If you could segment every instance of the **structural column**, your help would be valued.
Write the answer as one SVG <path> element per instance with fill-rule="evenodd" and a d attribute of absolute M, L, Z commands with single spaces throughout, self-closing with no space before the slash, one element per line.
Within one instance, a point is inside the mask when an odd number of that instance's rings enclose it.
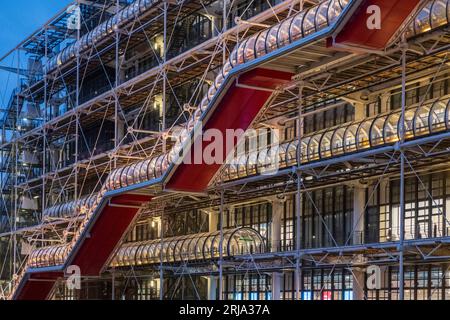
<path fill-rule="evenodd" d="M 353 214 L 352 224 L 353 238 L 353 244 L 355 245 L 364 243 L 364 237 L 365 215 L 365 202 L 366 188 L 358 184 L 354 186 Z"/>
<path fill-rule="evenodd" d="M 119 117 L 118 115 L 117 122 L 117 136 L 118 142 L 120 145 L 120 140 L 121 142 L 125 135 L 125 122 L 120 115 Z"/>
<path fill-rule="evenodd" d="M 275 197 L 272 201 L 272 212 L 271 235 L 271 252 L 280 252 L 283 250 L 281 240 L 282 240 L 281 233 L 282 219 L 284 211 L 284 201 Z M 272 275 L 272 300 L 281 300 L 282 280 L 282 273 L 278 272 L 274 272 Z"/>
<path fill-rule="evenodd" d="M 353 245 L 364 244 L 365 209 L 366 197 L 366 188 L 360 184 L 354 186 L 353 216 L 352 228 L 353 232 Z M 365 270 L 357 267 L 352 269 L 353 275 L 353 300 L 364 300 Z M 362 255 L 358 255 L 353 262 L 363 262 L 364 258 Z"/>
<path fill-rule="evenodd" d="M 207 277 L 207 298 L 209 301 L 213 301 L 217 300 L 218 277 L 211 275 Z M 218 230 L 219 220 L 219 212 L 215 211 L 211 209 L 207 211 L 208 217 L 209 232 L 214 232 Z"/>
<path fill-rule="evenodd" d="M 354 268 L 352 269 L 353 277 L 353 300 L 365 300 L 364 288 L 365 286 L 365 270 L 362 268 Z"/>
<path fill-rule="evenodd" d="M 361 121 L 365 119 L 366 117 L 366 111 L 365 104 L 361 102 L 355 102 L 353 103 L 355 110 L 355 121 Z"/>
<path fill-rule="evenodd" d="M 390 97 L 391 99 L 390 93 L 385 93 L 380 96 L 380 104 L 381 108 L 380 108 L 381 113 L 384 113 L 389 111 L 390 109 Z"/>
<path fill-rule="evenodd" d="M 208 218 L 209 232 L 214 232 L 218 230 L 219 220 L 219 213 L 214 211 L 214 210 L 211 209 L 206 211 L 208 215 Z"/>

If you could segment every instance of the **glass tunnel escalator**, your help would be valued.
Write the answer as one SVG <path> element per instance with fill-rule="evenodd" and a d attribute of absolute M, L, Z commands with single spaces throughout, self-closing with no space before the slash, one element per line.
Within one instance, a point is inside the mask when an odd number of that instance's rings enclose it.
<path fill-rule="evenodd" d="M 125 244 L 121 246 L 111 263 L 111 267 L 137 266 L 164 263 L 203 262 L 218 259 L 220 256 L 220 248 L 221 238 L 220 231 L 197 234 L 164 239 L 164 241 L 156 240 Z M 229 258 L 234 256 L 260 253 L 264 252 L 264 241 L 260 234 L 255 230 L 251 228 L 238 228 L 232 229 L 224 230 L 223 234 L 222 249 L 222 254 L 223 258 Z"/>
<path fill-rule="evenodd" d="M 362 121 L 350 123 L 305 136 L 301 140 L 301 165 L 339 157 L 350 154 L 394 144 L 400 141 L 401 111 L 397 110 L 386 114 L 382 114 Z M 297 165 L 298 140 L 279 145 L 274 146 L 275 150 L 265 149 L 242 156 L 230 161 L 225 170 L 225 176 L 227 180 L 235 180 L 255 175 L 262 174 L 271 161 L 278 161 L 277 165 L 280 169 Z M 440 133 L 450 131 L 450 99 L 447 97 L 419 106 L 407 108 L 405 112 L 404 131 L 405 141 L 412 140 Z M 276 155 L 278 159 L 269 159 L 269 155 Z"/>

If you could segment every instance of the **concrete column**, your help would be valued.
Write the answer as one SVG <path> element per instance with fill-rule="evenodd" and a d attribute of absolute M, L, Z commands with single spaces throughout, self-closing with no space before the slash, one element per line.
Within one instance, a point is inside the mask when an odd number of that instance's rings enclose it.
<path fill-rule="evenodd" d="M 361 121 L 365 119 L 366 117 L 366 111 L 365 104 L 360 102 L 355 102 L 353 103 L 355 110 L 355 121 Z"/>
<path fill-rule="evenodd" d="M 217 277 L 213 276 L 208 276 L 210 277 L 207 277 L 208 286 L 208 290 L 207 291 L 208 297 L 207 297 L 209 301 L 213 301 L 217 300 L 217 281 L 218 281 Z"/>
<path fill-rule="evenodd" d="M 217 294 L 218 278 L 215 276 L 208 276 L 207 279 L 207 298 L 209 301 L 213 301 L 217 300 Z M 214 232 L 218 230 L 219 224 L 219 212 L 217 212 L 211 209 L 207 211 L 208 215 L 208 218 L 209 232 Z"/>
<path fill-rule="evenodd" d="M 272 212 L 271 235 L 271 252 L 278 252 L 282 250 L 281 245 L 281 241 L 282 237 L 281 232 L 282 219 L 284 211 L 284 202 L 279 199 L 273 199 L 272 202 Z"/>
<path fill-rule="evenodd" d="M 118 137 L 118 143 L 122 140 L 125 135 L 125 123 L 122 119 L 118 119 L 117 121 Z"/>
<path fill-rule="evenodd" d="M 353 300 L 365 300 L 364 288 L 365 286 L 365 269 L 356 267 L 352 269 L 353 277 Z"/>
<path fill-rule="evenodd" d="M 278 273 L 274 272 L 272 275 L 272 300 L 276 300 L 275 301 L 281 300 L 282 280 L 283 280 L 282 273 Z"/>
<path fill-rule="evenodd" d="M 365 200 L 366 188 L 363 186 L 358 184 L 354 186 L 353 216 L 353 244 L 362 244 L 364 241 L 365 213 Z M 364 294 L 365 270 L 360 268 L 353 268 L 353 300 L 364 300 Z M 362 262 L 365 258 L 361 255 L 355 258 L 355 262 Z"/>
<path fill-rule="evenodd" d="M 381 113 L 384 113 L 389 111 L 390 109 L 390 95 L 389 93 L 385 93 L 380 96 L 380 105 Z"/>
<path fill-rule="evenodd" d="M 272 201 L 272 212 L 271 235 L 271 252 L 279 252 L 283 250 L 281 244 L 282 236 L 281 231 L 282 219 L 284 211 L 284 201 L 277 198 L 273 198 Z M 281 300 L 282 278 L 282 273 L 274 272 L 272 275 L 272 300 Z"/>
<path fill-rule="evenodd" d="M 219 212 L 216 212 L 212 210 L 208 210 L 210 211 L 207 211 L 208 215 L 208 218 L 209 232 L 214 232 L 218 230 L 219 226 Z"/>
<path fill-rule="evenodd" d="M 151 223 L 151 227 L 153 230 L 155 236 L 159 238 L 160 237 L 162 236 L 161 228 L 162 228 L 161 218 L 159 216 L 158 218 L 154 218 Z"/>
<path fill-rule="evenodd" d="M 355 185 L 354 188 L 353 214 L 353 220 L 352 222 L 353 226 L 352 231 L 353 229 L 353 244 L 362 244 L 364 239 L 365 213 L 365 200 L 366 188 L 362 187 L 363 186 Z"/>
<path fill-rule="evenodd" d="M 380 205 L 384 205 L 388 203 L 389 199 L 387 192 L 386 194 L 387 187 L 389 183 L 389 179 L 385 178 L 384 178 L 380 181 L 379 185 L 380 197 Z M 389 230 L 385 230 L 384 232 L 380 232 L 380 240 L 381 242 L 390 241 L 391 239 L 391 231 Z M 387 235 L 385 236 L 390 238 L 383 238 L 383 235 Z M 378 226 L 381 227 L 381 226 L 382 225 Z M 386 228 L 388 227 L 387 225 Z"/>

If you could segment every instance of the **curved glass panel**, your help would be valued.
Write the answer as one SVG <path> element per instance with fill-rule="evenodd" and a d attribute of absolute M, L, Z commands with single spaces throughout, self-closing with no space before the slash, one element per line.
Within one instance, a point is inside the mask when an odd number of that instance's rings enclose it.
<path fill-rule="evenodd" d="M 269 53 L 276 49 L 277 49 L 278 41 L 278 32 L 280 25 L 276 25 L 272 27 L 271 27 L 266 38 L 266 52 Z"/>
<path fill-rule="evenodd" d="M 319 159 L 319 155 L 320 141 L 322 136 L 321 134 L 317 134 L 311 138 L 308 144 L 308 161 L 314 161 Z"/>
<path fill-rule="evenodd" d="M 415 136 L 422 135 L 430 133 L 429 118 L 430 111 L 430 107 L 428 106 L 422 106 L 417 109 L 417 112 L 414 119 L 414 132 Z"/>
<path fill-rule="evenodd" d="M 347 128 L 339 128 L 334 131 L 333 137 L 332 135 L 331 147 L 332 155 L 335 156 L 340 155 L 344 153 L 344 137 L 346 129 Z"/>
<path fill-rule="evenodd" d="M 268 164 L 267 157 L 268 159 L 268 149 L 262 149 L 264 150 L 260 150 L 258 154 L 258 169 L 259 173 L 263 172 L 267 166 Z"/>
<path fill-rule="evenodd" d="M 326 27 L 328 24 L 329 12 L 330 0 L 328 0 L 319 5 L 316 15 L 316 23 L 315 21 L 316 26 L 316 30 L 319 29 Z"/>
<path fill-rule="evenodd" d="M 278 162 L 280 167 L 283 168 L 287 166 L 286 160 L 287 158 L 288 149 L 289 145 L 288 144 L 284 144 L 279 146 L 278 155 Z"/>
<path fill-rule="evenodd" d="M 208 236 L 205 234 L 201 234 L 195 244 L 195 259 L 198 260 L 203 260 L 205 259 L 204 248 L 205 241 L 206 241 Z"/>
<path fill-rule="evenodd" d="M 244 62 L 246 62 L 252 60 L 256 58 L 255 53 L 255 47 L 257 38 L 259 35 L 260 34 L 256 34 L 249 38 L 245 45 L 244 54 Z"/>
<path fill-rule="evenodd" d="M 291 42 L 290 37 L 290 30 L 291 24 L 294 18 L 295 17 L 291 17 L 281 23 L 278 33 L 278 47 L 282 47 Z"/>
<path fill-rule="evenodd" d="M 298 142 L 296 141 L 289 143 L 287 150 L 286 159 L 286 166 L 291 166 L 296 164 L 297 162 L 297 150 Z"/>
<path fill-rule="evenodd" d="M 332 154 L 332 144 L 331 144 L 334 132 L 335 131 L 327 131 L 323 136 L 321 140 L 320 147 L 320 157 L 323 158 L 327 158 L 331 156 Z"/>
<path fill-rule="evenodd" d="M 133 184 L 137 183 L 138 179 L 139 178 L 135 179 L 136 166 L 140 163 L 135 163 L 130 166 L 128 171 L 127 172 L 127 186 L 133 185 Z"/>
<path fill-rule="evenodd" d="M 333 23 L 338 17 L 341 13 L 343 8 L 344 8 L 347 3 L 343 4 L 342 5 L 340 0 L 332 0 L 330 3 L 328 11 L 328 20 L 329 24 Z"/>
<path fill-rule="evenodd" d="M 432 28 L 436 28 L 441 26 L 447 24 L 447 11 L 448 1 L 442 0 L 435 0 L 432 6 L 431 13 L 431 24 Z"/>
<path fill-rule="evenodd" d="M 247 175 L 247 157 L 246 155 L 242 155 L 242 156 L 238 158 L 238 177 L 246 177 Z"/>
<path fill-rule="evenodd" d="M 230 179 L 236 179 L 238 176 L 237 172 L 238 170 L 237 164 L 235 163 L 233 163 L 229 165 L 228 170 L 228 175 Z"/>
<path fill-rule="evenodd" d="M 237 48 L 235 48 L 231 53 L 229 57 L 229 61 L 232 67 L 234 67 L 238 64 L 237 61 Z M 208 101 L 210 101 L 209 98 Z"/>
<path fill-rule="evenodd" d="M 431 30 L 430 11 L 431 7 L 431 3 L 429 3 L 425 8 L 420 11 L 416 18 L 414 22 L 414 29 L 416 34 L 418 34 L 426 32 L 430 30 Z"/>
<path fill-rule="evenodd" d="M 348 127 L 347 128 L 344 135 L 344 149 L 346 153 L 356 151 L 356 136 L 359 125 L 360 124 L 353 124 Z"/>
<path fill-rule="evenodd" d="M 316 31 L 316 22 L 315 24 L 316 15 L 318 8 L 319 7 L 311 7 L 313 8 L 309 9 L 307 13 L 303 22 L 303 33 L 304 37 L 309 36 L 307 35 L 311 34 Z"/>
<path fill-rule="evenodd" d="M 382 117 L 379 117 L 373 122 L 372 127 L 370 133 L 370 141 L 372 147 L 384 144 L 384 133 L 383 131 L 386 119 L 385 116 L 380 116 Z"/>
<path fill-rule="evenodd" d="M 263 30 L 259 35 L 256 41 L 255 47 L 256 53 L 256 57 L 259 57 L 266 54 L 266 38 L 269 31 L 270 30 Z"/>
<path fill-rule="evenodd" d="M 203 244 L 203 255 L 204 259 L 210 259 L 216 257 L 216 253 L 218 253 L 218 247 L 215 246 L 215 241 L 214 241 L 218 234 L 218 232 L 215 232 L 206 236 L 205 236 Z"/>
<path fill-rule="evenodd" d="M 244 57 L 245 53 L 244 52 L 246 44 L 247 43 L 249 39 L 245 39 L 239 46 L 237 52 L 237 62 L 238 64 L 242 64 L 245 63 L 245 59 Z M 211 99 L 212 99 L 211 95 L 210 98 Z M 214 93 L 215 95 L 215 92 Z"/>
<path fill-rule="evenodd" d="M 392 113 L 394 114 L 390 114 L 385 122 L 384 133 L 384 139 L 385 143 L 397 142 L 399 139 L 398 125 L 400 120 L 400 114 L 398 113 Z"/>
<path fill-rule="evenodd" d="M 247 162 L 247 169 L 248 175 L 253 175 L 257 173 L 258 155 L 256 152 L 252 152 L 249 156 Z"/>
<path fill-rule="evenodd" d="M 120 189 L 121 187 L 121 179 L 122 171 L 126 168 L 119 168 L 115 173 L 113 185 L 113 189 Z"/>
<path fill-rule="evenodd" d="M 227 254 L 231 256 L 253 254 L 258 253 L 262 253 L 264 250 L 264 242 L 261 237 L 255 237 L 254 231 L 253 233 L 251 229 L 239 229 L 232 233 L 228 239 L 227 250 L 226 249 Z"/>
<path fill-rule="evenodd" d="M 439 101 L 435 103 L 434 103 L 431 109 L 430 114 L 430 119 L 429 119 L 431 130 L 432 132 L 436 132 L 447 129 L 446 128 L 446 114 L 447 106 L 443 101 Z"/>
<path fill-rule="evenodd" d="M 366 121 L 361 123 L 357 131 L 357 148 L 358 150 L 365 149 L 369 147 L 370 147 L 370 141 L 369 136 L 372 123 L 371 119 Z"/>
<path fill-rule="evenodd" d="M 303 28 L 302 28 L 304 16 L 305 16 L 305 12 L 303 11 L 295 15 L 290 28 L 290 33 L 292 41 L 293 41 L 297 40 L 303 37 Z"/>
<path fill-rule="evenodd" d="M 119 248 L 110 266 L 119 267 L 137 265 L 160 264 L 162 255 L 164 263 L 178 263 L 188 261 L 197 261 L 207 259 L 217 259 L 220 255 L 220 231 L 215 232 L 190 235 L 164 239 L 163 244 L 159 240 L 155 240 L 133 243 L 128 243 Z M 251 228 L 240 228 L 224 230 L 223 235 L 222 248 L 224 258 L 240 254 L 259 253 L 264 252 L 264 241 L 260 234 L 255 230 Z M 43 250 L 44 254 L 47 254 L 47 250 Z M 49 260 L 44 257 L 44 261 Z"/>
<path fill-rule="evenodd" d="M 306 137 L 301 140 L 301 147 L 300 149 L 301 153 L 300 158 L 303 164 L 304 163 L 308 162 L 308 149 L 309 143 L 311 139 L 310 137 Z"/>
<path fill-rule="evenodd" d="M 405 139 L 409 139 L 414 137 L 414 122 L 415 110 L 412 110 L 410 109 L 405 111 L 404 128 L 404 133 Z M 399 135 L 401 130 L 399 127 Z"/>
<path fill-rule="evenodd" d="M 130 168 L 131 167 L 124 167 L 122 171 L 121 172 L 120 182 L 121 188 L 124 188 L 128 186 L 127 179 L 128 181 L 128 172 Z"/>

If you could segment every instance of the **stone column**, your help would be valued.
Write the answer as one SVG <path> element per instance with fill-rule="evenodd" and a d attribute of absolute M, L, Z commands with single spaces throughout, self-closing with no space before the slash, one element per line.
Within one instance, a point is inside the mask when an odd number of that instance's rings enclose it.
<path fill-rule="evenodd" d="M 365 119 L 366 117 L 366 111 L 365 104 L 361 102 L 355 102 L 353 103 L 355 110 L 355 121 L 361 121 Z"/>
<path fill-rule="evenodd" d="M 365 214 L 365 205 L 366 201 L 365 200 L 366 188 L 359 185 L 355 185 L 354 188 L 353 212 L 352 226 L 353 234 L 353 244 L 362 244 L 364 240 Z"/>
<path fill-rule="evenodd" d="M 217 292 L 218 278 L 212 275 L 207 277 L 207 298 L 209 301 L 213 301 L 217 300 Z M 206 211 L 208 214 L 208 221 L 209 229 L 208 227 L 209 232 L 214 232 L 218 230 L 219 224 L 219 212 L 217 212 L 211 209 L 210 209 Z"/>
<path fill-rule="evenodd" d="M 353 276 L 353 300 L 365 300 L 364 288 L 365 286 L 365 269 L 356 267 L 355 266 L 352 270 Z"/>
<path fill-rule="evenodd" d="M 381 114 L 389 111 L 390 109 L 390 94 L 388 93 L 383 93 L 380 97 Z"/>
<path fill-rule="evenodd" d="M 353 232 L 353 245 L 364 244 L 365 213 L 365 207 L 366 201 L 365 197 L 366 193 L 366 187 L 356 184 L 354 187 L 353 214 L 352 220 Z M 353 300 L 364 300 L 365 270 L 361 268 L 356 267 L 352 269 L 353 273 Z M 365 258 L 361 255 L 355 258 L 355 262 L 362 262 Z"/>
<path fill-rule="evenodd" d="M 215 212 L 213 209 L 207 211 L 208 215 L 208 218 L 209 232 L 214 232 L 218 230 L 219 224 L 219 212 Z"/>
<path fill-rule="evenodd" d="M 281 245 L 282 235 L 281 233 L 282 219 L 284 211 L 284 201 L 275 197 L 272 201 L 272 212 L 271 235 L 271 252 L 279 252 L 283 250 Z M 281 296 L 282 284 L 282 273 L 274 272 L 272 275 L 272 300 L 280 300 Z"/>
<path fill-rule="evenodd" d="M 218 281 L 217 277 L 213 276 L 208 276 L 210 277 L 207 277 L 208 286 L 208 290 L 207 291 L 208 297 L 207 297 L 209 301 L 213 301 L 217 300 L 217 281 Z"/>
<path fill-rule="evenodd" d="M 281 245 L 281 241 L 282 237 L 281 232 L 282 219 L 284 211 L 284 202 L 279 199 L 272 199 L 272 212 L 271 235 L 271 252 L 277 252 L 282 251 Z"/>
<path fill-rule="evenodd" d="M 272 300 L 281 300 L 281 294 L 282 286 L 283 274 L 281 273 L 274 272 L 272 275 Z"/>
<path fill-rule="evenodd" d="M 124 138 L 125 134 L 125 121 L 120 118 L 120 119 L 117 120 L 118 139 L 120 141 L 116 142 L 118 143 Z"/>

